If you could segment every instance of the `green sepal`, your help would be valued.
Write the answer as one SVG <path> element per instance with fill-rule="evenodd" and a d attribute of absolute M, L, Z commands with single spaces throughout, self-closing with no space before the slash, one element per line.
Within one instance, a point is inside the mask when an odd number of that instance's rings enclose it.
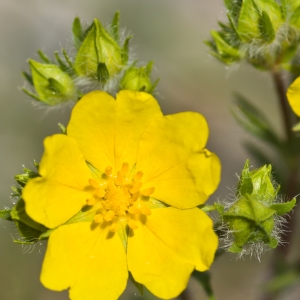
<path fill-rule="evenodd" d="M 15 221 L 15 223 L 20 235 L 21 235 L 21 239 L 14 239 L 14 242 L 20 244 L 33 244 L 40 240 L 40 235 L 41 237 L 42 232 L 31 227 L 20 221 Z"/>
<path fill-rule="evenodd" d="M 58 122 L 58 126 L 62 134 L 67 134 L 67 129 L 66 128 L 63 124 L 59 123 Z"/>
<path fill-rule="evenodd" d="M 123 45 L 121 54 L 122 64 L 125 65 L 128 63 L 129 55 L 129 42 L 132 37 L 131 35 L 129 36 L 127 36 L 125 40 Z"/>
<path fill-rule="evenodd" d="M 239 254 L 237 253 L 241 253 L 243 249 L 240 247 L 235 243 L 233 243 L 228 250 L 229 252 Z"/>
<path fill-rule="evenodd" d="M 243 0 L 234 0 L 236 1 L 228 0 L 224 0 L 224 3 L 226 7 L 228 10 L 228 12 L 235 21 L 237 23 L 238 18 L 240 14 L 241 9 L 243 4 Z"/>
<path fill-rule="evenodd" d="M 40 232 L 40 234 L 43 232 L 47 231 L 47 228 L 41 224 L 36 222 L 30 218 L 27 214 L 25 210 L 25 203 L 22 197 L 12 209 L 11 214 L 11 218 L 16 221 L 20 222 L 33 229 Z"/>
<path fill-rule="evenodd" d="M 297 27 L 299 30 L 300 28 L 300 6 L 298 7 L 297 8 L 293 13 L 289 21 L 291 25 Z"/>
<path fill-rule="evenodd" d="M 38 50 L 38 52 L 37 50 L 38 54 L 43 62 L 47 64 L 50 64 L 51 62 L 47 55 L 42 52 L 42 50 Z"/>
<path fill-rule="evenodd" d="M 209 271 L 202 272 L 195 270 L 194 270 L 192 274 L 193 278 L 195 278 L 201 285 L 209 299 L 215 299 L 214 294 L 211 283 L 211 276 Z"/>
<path fill-rule="evenodd" d="M 138 290 L 141 296 L 144 294 L 144 286 L 141 284 L 137 282 L 136 282 L 131 273 L 130 271 L 129 273 L 129 278 L 133 284 Z"/>
<path fill-rule="evenodd" d="M 267 243 L 270 248 L 275 249 L 278 245 L 278 240 L 275 238 L 271 236 L 270 239 L 271 240 Z"/>
<path fill-rule="evenodd" d="M 75 59 L 74 67 L 78 75 L 82 76 L 86 76 L 91 78 L 97 80 L 98 76 L 98 72 L 97 72 L 99 63 L 105 63 L 110 76 L 114 75 L 118 73 L 122 70 L 123 65 L 121 56 L 122 50 L 112 36 L 108 33 L 97 19 L 94 19 L 93 25 L 87 34 L 80 47 Z"/>
<path fill-rule="evenodd" d="M 59 66 L 61 70 L 68 73 L 70 69 L 62 60 L 59 55 L 58 51 L 55 51 L 54 53 L 55 59 L 56 59 Z"/>
<path fill-rule="evenodd" d="M 300 76 L 300 65 L 297 65 L 285 63 L 286 64 L 281 64 L 282 67 L 286 70 L 297 76 L 297 77 Z"/>
<path fill-rule="evenodd" d="M 15 175 L 14 178 L 21 187 L 24 187 L 28 181 L 30 179 L 38 177 L 39 175 L 38 173 L 29 169 L 25 168 L 23 169 L 24 173 Z"/>
<path fill-rule="evenodd" d="M 270 123 L 266 118 L 262 112 L 248 101 L 247 99 L 240 95 L 236 93 L 235 98 L 236 105 L 231 111 L 233 115 L 236 120 L 243 128 L 254 136 L 273 145 L 277 146 L 281 145 L 280 139 Z"/>
<path fill-rule="evenodd" d="M 300 121 L 299 123 L 293 126 L 292 130 L 295 132 L 299 132 L 300 130 Z"/>
<path fill-rule="evenodd" d="M 11 214 L 11 209 L 3 209 L 5 210 L 0 210 L 0 219 L 9 220 L 7 221 L 12 221 Z"/>
<path fill-rule="evenodd" d="M 31 85 L 33 86 L 34 84 L 33 85 L 33 80 L 31 75 L 24 71 L 20 73 L 22 74 L 22 75 L 30 84 Z"/>
<path fill-rule="evenodd" d="M 78 50 L 82 42 L 83 32 L 80 19 L 79 17 L 75 17 L 74 21 L 73 22 L 72 28 L 73 38 L 74 44 L 76 49 Z"/>
<path fill-rule="evenodd" d="M 60 66 L 49 64 L 44 64 L 37 62 L 33 60 L 29 60 L 34 86 L 40 100 L 48 105 L 55 105 L 68 100 L 76 98 L 76 91 L 72 79 L 68 74 L 61 70 Z"/>
<path fill-rule="evenodd" d="M 252 180 L 250 176 L 249 165 L 249 160 L 246 160 L 246 162 L 242 171 L 242 173 L 238 184 L 237 191 L 237 195 L 239 195 L 243 196 L 247 194 L 252 194 L 253 190 L 253 185 Z"/>
<path fill-rule="evenodd" d="M 273 204 L 269 207 L 274 210 L 275 210 L 277 215 L 283 215 L 289 212 L 293 209 L 296 204 L 296 198 L 293 198 L 291 201 L 283 203 L 279 203 Z"/>
<path fill-rule="evenodd" d="M 99 82 L 104 83 L 108 80 L 109 77 L 109 73 L 105 63 L 99 63 L 97 69 L 97 78 Z"/>
<path fill-rule="evenodd" d="M 114 16 L 111 24 L 111 28 L 113 37 L 118 44 L 120 39 L 119 32 L 119 27 L 120 13 L 121 12 L 117 11 Z"/>
<path fill-rule="evenodd" d="M 260 24 L 259 29 L 260 27 L 261 35 L 265 41 L 269 42 L 269 43 L 273 41 L 275 37 L 275 32 L 270 18 L 266 11 L 262 11 L 262 12 L 259 24 Z"/>

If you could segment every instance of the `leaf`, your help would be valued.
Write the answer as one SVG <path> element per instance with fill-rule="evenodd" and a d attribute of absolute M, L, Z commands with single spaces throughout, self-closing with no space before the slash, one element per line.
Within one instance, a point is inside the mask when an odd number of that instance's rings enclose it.
<path fill-rule="evenodd" d="M 32 85 L 33 85 L 33 83 L 32 76 L 26 72 L 24 71 L 21 73 L 24 78 Z"/>
<path fill-rule="evenodd" d="M 243 128 L 254 136 L 260 139 L 269 143 L 274 146 L 278 147 L 281 145 L 280 140 L 278 136 L 272 128 L 272 126 L 266 118 L 263 113 L 258 110 L 258 109 L 242 96 L 238 94 L 235 95 L 236 106 L 231 111 L 233 115 L 236 120 Z"/>
<path fill-rule="evenodd" d="M 214 295 L 213 290 L 211 284 L 211 278 L 210 273 L 209 271 L 201 272 L 194 270 L 192 274 L 193 277 L 200 283 L 209 299 L 214 300 L 212 299 L 216 299 Z"/>
<path fill-rule="evenodd" d="M 264 40 L 270 43 L 274 40 L 275 36 L 275 32 L 270 18 L 266 11 L 262 11 L 261 17 L 259 22 L 260 26 L 259 26 L 261 33 L 262 36 Z"/>
<path fill-rule="evenodd" d="M 275 210 L 277 215 L 283 215 L 289 212 L 293 209 L 296 204 L 296 198 L 293 198 L 291 201 L 283 203 L 279 203 L 271 205 L 270 208 L 274 210 Z"/>

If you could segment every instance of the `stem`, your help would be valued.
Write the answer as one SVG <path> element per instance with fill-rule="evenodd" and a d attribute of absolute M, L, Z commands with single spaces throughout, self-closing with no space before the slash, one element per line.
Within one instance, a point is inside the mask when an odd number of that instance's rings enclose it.
<path fill-rule="evenodd" d="M 282 77 L 282 73 L 276 69 L 275 68 L 271 71 L 272 75 L 275 85 L 278 96 L 279 102 L 281 109 L 283 121 L 285 129 L 285 132 L 287 140 L 291 140 L 292 138 L 292 130 L 291 132 L 292 125 L 290 109 L 288 103 L 288 101 L 286 95 L 286 87 L 284 81 Z"/>

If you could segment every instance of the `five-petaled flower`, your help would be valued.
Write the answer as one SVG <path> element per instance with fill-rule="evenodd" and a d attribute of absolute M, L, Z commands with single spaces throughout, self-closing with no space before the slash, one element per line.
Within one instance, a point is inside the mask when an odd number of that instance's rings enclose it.
<path fill-rule="evenodd" d="M 205 271 L 211 266 L 218 243 L 218 239 L 213 231 L 211 219 L 196 206 L 204 203 L 215 190 L 219 182 L 220 172 L 220 165 L 218 157 L 204 148 L 208 137 L 208 126 L 203 116 L 197 113 L 189 112 L 163 116 L 155 99 L 147 93 L 121 91 L 115 99 L 102 91 L 94 91 L 83 97 L 74 108 L 67 130 L 67 134 L 58 134 L 45 139 L 45 150 L 39 168 L 40 177 L 30 180 L 23 191 L 27 213 L 32 219 L 52 229 L 41 273 L 41 281 L 48 288 L 58 291 L 70 288 L 70 298 L 76 300 L 87 299 L 117 299 L 125 289 L 129 272 L 137 282 L 146 286 L 152 293 L 161 298 L 174 298 L 186 288 L 190 274 L 194 270 Z"/>

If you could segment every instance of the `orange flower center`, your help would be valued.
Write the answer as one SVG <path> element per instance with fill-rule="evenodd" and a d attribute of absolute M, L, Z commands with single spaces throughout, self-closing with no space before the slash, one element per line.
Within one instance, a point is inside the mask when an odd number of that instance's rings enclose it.
<path fill-rule="evenodd" d="M 147 216 L 151 214 L 151 210 L 146 204 L 147 202 L 139 200 L 141 196 L 148 197 L 154 192 L 154 186 L 143 190 L 141 181 L 143 174 L 140 170 L 130 180 L 127 176 L 129 168 L 128 163 L 124 163 L 120 171 L 113 175 L 113 171 L 110 166 L 106 167 L 105 172 L 106 181 L 100 183 L 94 178 L 89 179 L 89 186 L 93 189 L 92 197 L 86 200 L 87 205 L 95 205 L 99 208 L 94 218 L 94 223 L 104 223 L 109 226 L 111 232 L 116 232 L 118 228 L 118 222 L 122 220 L 127 220 L 127 225 L 132 229 L 138 228 L 138 224 L 137 219 L 141 214 Z"/>

